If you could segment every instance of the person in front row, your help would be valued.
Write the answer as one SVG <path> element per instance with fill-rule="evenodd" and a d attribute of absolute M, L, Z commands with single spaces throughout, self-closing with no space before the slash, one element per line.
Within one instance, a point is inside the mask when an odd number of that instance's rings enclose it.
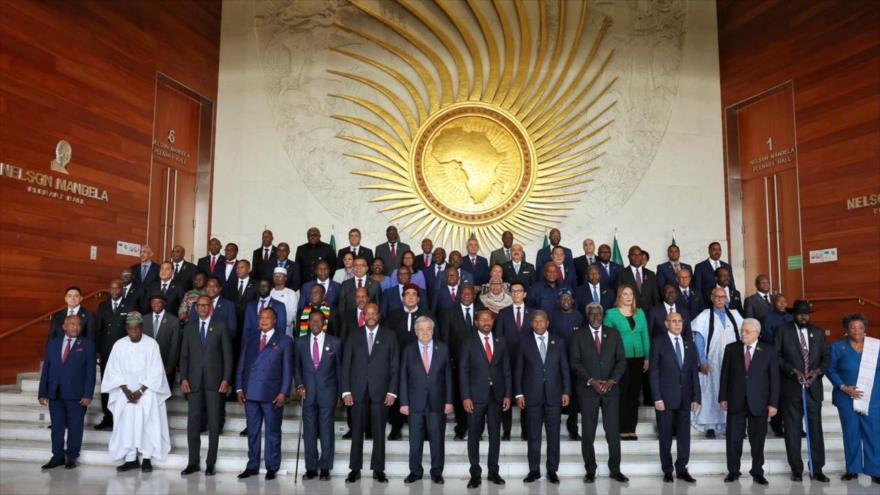
<path fill-rule="evenodd" d="M 68 469 L 76 468 L 82 442 L 85 415 L 87 408 L 93 399 L 96 376 L 96 354 L 94 342 L 81 337 L 82 321 L 78 315 L 65 316 L 63 324 L 64 337 L 52 339 L 47 343 L 44 356 L 38 392 L 39 403 L 44 406 L 49 406 L 51 425 L 52 459 L 41 467 L 45 470 L 64 465 Z M 65 431 L 67 435 L 67 449 L 65 450 Z"/>
<path fill-rule="evenodd" d="M 698 373 L 699 359 L 693 342 L 682 335 L 684 324 L 682 314 L 672 311 L 665 318 L 666 333 L 656 335 L 651 344 L 649 375 L 657 422 L 661 463 L 665 482 L 669 483 L 673 481 L 673 465 L 671 453 L 672 437 L 675 436 L 677 442 L 675 467 L 676 477 L 690 483 L 696 482 L 687 469 L 690 451 L 690 414 L 700 409 L 701 391 Z"/>
<path fill-rule="evenodd" d="M 751 474 L 755 483 L 762 485 L 768 484 L 763 472 L 764 456 L 764 444 L 768 427 L 768 420 L 777 414 L 779 395 L 779 366 L 775 348 L 758 342 L 761 325 L 756 319 L 748 318 L 742 322 L 742 340 L 728 344 L 725 348 L 720 377 L 719 400 L 721 409 L 726 411 L 726 450 L 728 474 L 724 482 L 735 482 L 740 476 L 740 464 L 743 440 L 747 433 L 749 439 L 752 461 Z"/>
<path fill-rule="evenodd" d="M 549 317 L 543 310 L 534 310 L 531 316 L 532 336 L 524 337 L 520 347 L 513 379 L 515 396 L 518 406 L 526 411 L 528 443 L 527 451 L 529 472 L 523 482 L 530 483 L 540 479 L 540 455 L 542 435 L 542 427 L 546 429 L 547 441 L 547 454 L 546 465 L 548 481 L 554 484 L 560 483 L 557 474 L 560 458 L 560 428 L 562 408 L 568 405 L 571 395 L 570 370 L 567 351 L 563 341 L 548 333 Z"/>
<path fill-rule="evenodd" d="M 245 470 L 237 476 L 240 480 L 259 474 L 261 451 L 260 446 L 263 424 L 266 424 L 265 455 L 266 481 L 275 479 L 281 460 L 281 424 L 284 405 L 292 385 L 293 367 L 293 342 L 289 336 L 276 330 L 277 315 L 271 307 L 266 307 L 261 311 L 259 319 L 259 334 L 252 334 L 245 337 L 242 346 L 242 352 L 236 371 L 237 396 L 239 403 L 245 407 L 246 421 L 248 436 L 248 462 Z"/>
<path fill-rule="evenodd" d="M 430 472 L 431 480 L 436 484 L 444 484 L 443 473 L 445 457 L 445 425 L 446 415 L 453 413 L 452 374 L 449 348 L 445 343 L 433 340 L 434 330 L 434 321 L 428 317 L 419 317 L 414 324 L 418 341 L 407 346 L 402 352 L 400 358 L 400 410 L 402 415 L 409 417 L 410 444 L 409 449 L 409 474 L 403 482 L 410 484 L 422 479 L 423 474 L 422 459 L 424 440 L 423 434 L 427 432 L 430 449 L 431 468 Z"/>

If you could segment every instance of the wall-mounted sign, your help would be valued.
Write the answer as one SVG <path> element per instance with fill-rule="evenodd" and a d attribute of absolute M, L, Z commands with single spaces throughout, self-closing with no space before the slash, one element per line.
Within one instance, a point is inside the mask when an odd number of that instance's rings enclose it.
<path fill-rule="evenodd" d="M 835 248 L 825 248 L 827 249 L 811 250 L 809 253 L 809 259 L 811 264 L 823 263 L 830 262 L 834 262 L 838 260 L 837 249 Z"/>
<path fill-rule="evenodd" d="M 847 210 L 853 210 L 867 208 L 871 208 L 873 213 L 876 214 L 880 213 L 880 193 L 867 195 L 855 196 L 847 199 Z"/>
<path fill-rule="evenodd" d="M 190 153 L 183 149 L 174 146 L 176 139 L 176 132 L 174 129 L 170 129 L 167 136 L 167 143 L 161 142 L 157 139 L 153 139 L 153 152 L 156 156 L 172 160 L 183 165 L 186 165 L 190 157 Z"/>
<path fill-rule="evenodd" d="M 802 270 L 802 256 L 800 255 L 787 256 L 787 270 Z"/>
<path fill-rule="evenodd" d="M 26 190 L 29 193 L 60 201 L 65 201 L 82 205 L 87 200 L 94 200 L 104 202 L 109 202 L 109 196 L 107 190 L 70 179 L 7 163 L 0 162 L 0 176 L 7 179 L 20 181 L 25 184 Z M 67 141 L 62 140 L 57 143 L 55 150 L 55 157 L 50 163 L 50 170 L 61 174 L 70 175 L 68 168 L 72 155 L 72 148 Z"/>
<path fill-rule="evenodd" d="M 117 241 L 117 246 L 116 253 L 119 255 L 138 257 L 140 256 L 141 245 L 137 243 L 134 243 L 122 241 Z"/>

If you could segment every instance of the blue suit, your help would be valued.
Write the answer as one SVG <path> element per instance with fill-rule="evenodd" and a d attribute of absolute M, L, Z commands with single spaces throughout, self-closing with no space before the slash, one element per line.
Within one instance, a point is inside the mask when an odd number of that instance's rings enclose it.
<path fill-rule="evenodd" d="M 328 280 L 328 288 L 325 293 L 325 301 L 332 307 L 336 306 L 342 290 L 341 284 L 332 280 Z M 317 283 L 316 279 L 303 283 L 300 293 L 300 296 L 298 304 L 298 310 L 302 310 L 309 298 L 312 287 Z"/>
<path fill-rule="evenodd" d="M 243 339 L 242 351 L 236 374 L 237 389 L 243 391 L 246 399 L 245 407 L 248 436 L 248 459 L 247 470 L 259 470 L 261 452 L 259 447 L 264 419 L 266 425 L 265 454 L 265 466 L 268 471 L 276 471 L 280 468 L 281 454 L 281 423 L 284 407 L 276 407 L 271 403 L 279 393 L 288 396 L 291 390 L 293 374 L 293 340 L 282 332 L 275 331 L 263 350 L 259 350 L 261 335 L 252 334 Z"/>
<path fill-rule="evenodd" d="M 455 298 L 453 299 L 448 286 L 445 282 L 435 291 L 431 305 L 431 310 L 435 316 L 435 320 L 448 309 L 457 305 L 460 301 L 461 290 L 464 286 L 460 283 L 455 290 Z"/>
<path fill-rule="evenodd" d="M 532 286 L 528 294 L 529 305 L 534 308 L 543 310 L 549 314 L 558 306 L 558 293 L 560 289 L 567 286 L 557 282 L 555 287 L 551 287 L 544 281 L 542 281 Z"/>
<path fill-rule="evenodd" d="M 432 262 L 429 267 L 422 268 L 420 271 L 423 275 L 425 282 L 426 291 L 430 302 L 438 285 L 437 280 L 441 279 L 445 279 L 445 269 L 446 265 L 440 270 L 439 275 L 436 272 L 438 267 Z"/>
<path fill-rule="evenodd" d="M 609 261 L 607 269 L 601 261 L 597 261 L 594 265 L 598 266 L 600 274 L 600 285 L 604 287 L 608 287 L 612 292 L 616 293 L 618 276 L 621 271 L 623 271 L 623 266 L 610 261 Z"/>
<path fill-rule="evenodd" d="M 52 428 L 51 434 L 53 459 L 74 462 L 80 454 L 86 408 L 79 403 L 82 398 L 93 399 L 96 375 L 96 354 L 94 342 L 79 336 L 74 342 L 66 360 L 62 362 L 63 348 L 66 344 L 66 337 L 49 340 L 46 346 L 39 386 L 38 398 L 48 398 L 51 424 Z M 67 450 L 64 449 L 65 430 L 67 434 Z"/>
<path fill-rule="evenodd" d="M 462 270 L 470 272 L 472 275 L 473 284 L 476 285 L 481 286 L 489 281 L 489 267 L 487 259 L 478 255 L 476 257 L 476 265 L 471 262 L 470 255 L 464 255 L 462 261 Z"/>
<path fill-rule="evenodd" d="M 543 268 L 545 263 L 551 260 L 551 252 L 554 247 L 555 246 L 550 245 L 541 248 L 537 253 L 536 256 L 535 268 L 538 273 L 543 273 Z M 566 265 L 571 264 L 573 271 L 573 255 L 571 250 L 567 247 L 563 247 L 565 255 L 564 262 Z M 576 274 L 572 271 L 572 276 L 576 278 Z"/>
<path fill-rule="evenodd" d="M 862 473 L 874 477 L 880 476 L 880 370 L 875 372 L 871 400 L 869 404 L 867 417 L 854 411 L 853 406 L 853 399 L 839 389 L 841 385 L 854 386 L 857 381 L 862 356 L 853 349 L 847 337 L 834 343 L 830 351 L 831 356 L 827 376 L 834 386 L 832 401 L 838 410 L 842 428 L 847 473 Z"/>
<path fill-rule="evenodd" d="M 247 304 L 244 316 L 244 321 L 241 338 L 243 343 L 243 341 L 260 332 L 259 327 L 259 316 L 258 314 L 260 298 Z M 276 321 L 275 330 L 280 333 L 285 333 L 286 329 L 286 306 L 281 302 L 269 297 L 269 302 L 267 306 L 273 309 L 276 314 Z"/>
<path fill-rule="evenodd" d="M 218 299 L 213 311 L 211 318 L 226 322 L 226 330 L 233 341 L 240 338 L 237 327 L 237 316 L 235 304 L 219 295 Z M 193 304 L 189 312 L 188 321 L 197 321 L 199 318 L 196 312 L 195 304 Z"/>
<path fill-rule="evenodd" d="M 577 310 L 586 317 L 586 306 L 590 303 L 595 302 L 600 304 L 606 312 L 614 306 L 616 297 L 615 291 L 600 282 L 598 290 L 599 294 L 599 300 L 594 300 L 592 292 L 592 285 L 587 283 L 576 288 L 574 294 Z"/>
<path fill-rule="evenodd" d="M 395 285 L 394 287 L 384 290 L 380 298 L 380 314 L 385 320 L 395 310 L 404 308 L 401 297 L 401 289 L 399 285 Z M 420 288 L 419 291 L 419 309 L 426 311 L 428 310 L 428 301 L 426 291 Z"/>
<path fill-rule="evenodd" d="M 302 402 L 303 432 L 305 451 L 305 464 L 307 470 L 329 470 L 333 467 L 335 435 L 333 429 L 335 407 L 341 393 L 339 382 L 342 366 L 342 343 L 340 339 L 330 334 L 325 334 L 318 368 L 314 367 L 312 355 L 315 337 L 310 333 L 294 340 L 294 374 L 296 386 L 305 388 L 306 396 Z M 318 437 L 321 441 L 321 449 L 320 460 L 318 454 Z"/>
<path fill-rule="evenodd" d="M 671 261 L 667 261 L 658 265 L 656 271 L 659 289 L 662 291 L 664 286 L 668 284 L 677 287 L 676 274 Z M 686 269 L 692 274 L 694 273 L 691 265 L 685 263 L 679 262 L 679 270 Z"/>

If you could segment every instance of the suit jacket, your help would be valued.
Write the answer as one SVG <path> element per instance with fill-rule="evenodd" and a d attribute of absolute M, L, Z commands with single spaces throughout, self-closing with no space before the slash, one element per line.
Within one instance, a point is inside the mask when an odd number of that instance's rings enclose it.
<path fill-rule="evenodd" d="M 372 401 L 382 401 L 387 394 L 398 395 L 399 375 L 400 368 L 399 363 L 400 353 L 397 342 L 397 338 L 389 328 L 380 325 L 376 331 L 372 353 L 368 351 L 367 333 L 365 327 L 360 327 L 355 333 L 351 334 L 345 342 L 343 353 L 343 371 L 340 384 L 343 394 L 350 393 L 355 402 L 364 401 L 368 394 Z"/>
<path fill-rule="evenodd" d="M 576 390 L 580 397 L 599 397 L 586 383 L 593 379 L 602 380 L 612 379 L 619 384 L 624 374 L 626 367 L 626 357 L 624 347 L 619 332 L 610 327 L 602 326 L 601 331 L 601 353 L 597 356 L 596 348 L 593 334 L 590 326 L 586 325 L 573 334 L 570 346 L 570 363 Z M 613 386 L 606 395 L 619 395 L 620 386 Z"/>
<path fill-rule="evenodd" d="M 520 268 L 519 272 L 516 271 L 513 262 L 509 261 L 502 265 L 503 280 L 509 284 L 516 282 L 520 282 L 524 284 L 528 292 L 536 279 L 535 269 L 533 265 L 524 261 L 520 264 Z"/>
<path fill-rule="evenodd" d="M 649 334 L 652 340 L 659 335 L 666 335 L 667 331 L 665 324 L 667 313 L 665 302 L 660 302 L 648 311 L 647 315 L 649 330 Z M 690 314 L 687 309 L 676 302 L 675 305 L 675 311 L 682 315 L 683 323 L 684 324 L 682 333 L 683 337 L 689 340 L 693 339 L 690 327 Z"/>
<path fill-rule="evenodd" d="M 198 259 L 196 266 L 197 272 L 203 273 L 209 276 L 213 275 L 217 277 L 221 283 L 221 288 L 225 283 L 225 255 L 221 254 L 218 254 L 215 262 L 214 270 L 211 270 L 210 265 L 211 256 L 210 254 Z"/>
<path fill-rule="evenodd" d="M 417 341 L 417 336 L 415 333 L 415 320 L 421 316 L 430 316 L 430 312 L 425 308 L 419 306 L 417 310 L 412 313 L 412 326 L 408 326 L 408 319 L 409 315 L 402 307 L 392 310 L 384 320 L 386 327 L 392 329 L 397 337 L 400 350 L 403 349 L 408 345 L 413 342 Z M 356 316 L 352 318 L 356 319 Z"/>
<path fill-rule="evenodd" d="M 179 282 L 175 282 L 174 278 L 172 278 L 164 294 L 166 301 L 165 310 L 175 314 L 178 312 L 184 293 L 182 286 Z M 138 308 L 142 314 L 151 313 L 150 300 L 154 294 L 162 294 L 162 280 L 156 280 L 145 286 Z"/>
<path fill-rule="evenodd" d="M 757 319 L 763 323 L 766 317 L 772 309 L 772 302 L 769 302 L 762 297 L 761 294 L 757 292 L 746 298 L 744 302 L 744 310 L 743 314 L 744 318 L 753 318 Z"/>
<path fill-rule="evenodd" d="M 558 269 L 557 285 L 570 287 L 573 290 L 578 286 L 578 279 L 573 261 L 569 259 L 563 261 L 564 279 Z M 543 265 L 536 266 L 536 281 L 544 281 Z"/>
<path fill-rule="evenodd" d="M 778 408 L 780 385 L 778 358 L 775 347 L 756 341 L 749 370 L 745 370 L 745 346 L 741 340 L 726 345 L 723 357 L 718 401 L 728 401 L 728 411 L 733 414 L 747 413 L 761 417 L 768 415 L 768 405 Z"/>
<path fill-rule="evenodd" d="M 558 306 L 558 294 L 560 289 L 564 287 L 568 288 L 567 284 L 556 283 L 555 287 L 551 287 L 544 281 L 536 283 L 531 289 L 528 295 L 528 304 L 535 308 L 543 310 L 549 314 Z"/>
<path fill-rule="evenodd" d="M 495 265 L 503 265 L 507 262 L 511 260 L 510 256 L 505 254 L 504 247 L 500 247 L 490 253 L 489 264 L 490 268 Z M 510 251 L 510 249 L 507 250 Z"/>
<path fill-rule="evenodd" d="M 182 260 L 180 268 L 174 275 L 172 280 L 181 288 L 182 295 L 184 294 L 193 288 L 193 279 L 197 271 L 196 265 L 186 260 Z"/>
<path fill-rule="evenodd" d="M 130 305 L 132 309 L 139 309 L 143 298 L 145 287 L 136 285 L 132 282 L 127 294 L 123 288 L 123 300 L 125 303 Z"/>
<path fill-rule="evenodd" d="M 421 271 L 425 280 L 426 291 L 429 298 L 428 302 L 430 303 L 433 299 L 434 294 L 439 285 L 438 280 L 445 280 L 445 272 L 446 264 L 440 271 L 439 278 L 436 273 L 437 266 L 432 262 L 428 268 L 423 268 Z M 417 262 L 418 264 L 418 257 Z"/>
<path fill-rule="evenodd" d="M 261 243 L 261 246 L 254 250 L 252 254 L 251 268 L 251 272 L 250 276 L 260 281 L 265 271 L 263 259 L 264 249 Z M 272 245 L 269 254 L 270 258 L 274 257 L 276 253 L 276 246 Z"/>
<path fill-rule="evenodd" d="M 239 293 L 239 286 L 240 280 L 236 275 L 229 279 L 223 292 L 227 299 L 235 305 L 238 328 L 243 328 L 243 323 L 245 311 L 248 304 L 259 297 L 258 290 L 259 280 L 249 276 L 242 293 Z"/>
<path fill-rule="evenodd" d="M 568 358 L 568 352 L 563 341 L 548 332 L 545 333 L 547 346 L 546 361 L 542 362 L 538 346 L 533 333 L 522 338 L 516 361 L 513 379 L 514 397 L 525 396 L 527 406 L 538 406 L 561 407 L 561 395 L 571 395 L 570 368 Z"/>
<path fill-rule="evenodd" d="M 259 306 L 260 300 L 259 298 L 248 303 L 245 310 L 243 324 L 242 337 L 242 341 L 252 335 L 260 332 L 259 325 Z M 270 298 L 268 306 L 275 310 L 276 316 L 276 323 L 275 328 L 276 332 L 282 333 L 286 333 L 286 306 L 281 302 Z"/>
<path fill-rule="evenodd" d="M 311 334 L 298 338 L 294 342 L 294 377 L 297 387 L 304 386 L 306 390 L 306 395 L 302 406 L 318 405 L 324 407 L 334 407 L 341 393 L 339 382 L 342 366 L 343 342 L 338 338 L 329 334 L 324 334 L 324 344 L 317 370 L 314 366 L 312 356 L 313 336 Z"/>
<path fill-rule="evenodd" d="M 667 261 L 657 265 L 656 273 L 658 282 L 658 287 L 662 293 L 664 285 L 670 284 L 677 287 L 676 273 L 671 261 Z M 693 274 L 693 268 L 688 264 L 679 262 L 679 269 L 686 269 Z"/>
<path fill-rule="evenodd" d="M 293 376 L 293 342 L 291 338 L 282 332 L 276 330 L 261 352 L 259 347 L 261 335 L 252 333 L 243 338 L 241 356 L 238 363 L 235 382 L 237 390 L 243 390 L 247 400 L 262 402 L 272 402 L 278 394 L 288 395 L 291 391 Z"/>
<path fill-rule="evenodd" d="M 384 264 L 384 273 L 386 276 L 391 274 L 399 266 L 402 253 L 410 249 L 410 248 L 407 244 L 397 241 L 395 251 L 396 257 L 392 260 L 390 246 L 388 242 L 383 243 L 375 247 L 375 257 L 383 260 Z"/>
<path fill-rule="evenodd" d="M 225 322 L 226 326 L 225 330 L 233 340 L 240 338 L 237 325 L 237 318 L 235 306 L 232 302 L 219 295 L 211 317 L 212 320 L 217 319 Z M 187 321 L 199 320 L 194 303 L 193 303 L 188 316 Z"/>
<path fill-rule="evenodd" d="M 710 262 L 707 258 L 694 266 L 694 279 L 692 287 L 696 289 L 699 294 L 705 294 L 706 290 L 715 287 L 716 283 L 714 271 Z M 731 265 L 719 259 L 720 266 L 726 268 L 730 274 L 730 287 L 735 290 L 735 285 L 733 273 Z"/>
<path fill-rule="evenodd" d="M 403 308 L 403 305 L 400 293 L 400 287 L 397 285 L 383 291 L 380 300 L 380 313 L 383 318 L 388 318 L 393 311 Z M 425 310 L 427 313 L 428 306 L 428 298 L 425 289 L 419 289 L 419 303 L 418 307 Z"/>
<path fill-rule="evenodd" d="M 82 306 L 80 306 L 77 314 L 81 319 L 81 336 L 95 343 L 96 335 L 96 315 Z M 50 327 L 48 336 L 48 340 L 64 336 L 63 324 L 69 310 L 66 308 L 53 314 L 50 323 Z"/>
<path fill-rule="evenodd" d="M 701 403 L 701 390 L 698 371 L 699 363 L 699 357 L 694 343 L 683 335 L 680 336 L 683 356 L 682 367 L 678 366 L 676 354 L 673 344 L 669 338 L 668 333 L 659 334 L 652 340 L 650 352 L 649 379 L 653 401 L 663 401 L 667 410 L 688 409 L 693 402 Z"/>
<path fill-rule="evenodd" d="M 584 284 L 588 281 L 586 274 L 588 268 L 599 259 L 596 255 L 592 256 L 592 262 L 584 255 L 573 258 L 573 264 L 577 277 L 577 285 L 579 286 Z"/>
<path fill-rule="evenodd" d="M 373 251 L 369 248 L 365 246 L 361 245 L 358 249 L 358 257 L 362 258 L 366 260 L 368 266 L 372 266 L 371 265 L 374 259 Z M 338 251 L 336 259 L 341 261 L 346 253 L 351 252 L 351 246 L 346 246 Z"/>
<path fill-rule="evenodd" d="M 613 262 L 609 261 L 607 269 L 601 262 L 597 261 L 596 265 L 599 267 L 600 275 L 600 284 L 607 287 L 616 294 L 619 273 L 625 270 L 623 266 Z"/>
<path fill-rule="evenodd" d="M 180 379 L 189 381 L 192 392 L 198 392 L 202 390 L 213 392 L 219 391 L 220 384 L 224 380 L 233 385 L 233 372 L 235 368 L 232 346 L 232 340 L 226 328 L 225 322 L 212 317 L 208 322 L 206 336 L 206 345 L 202 348 L 200 336 L 200 318 L 190 319 L 184 328 L 180 353 Z"/>
<path fill-rule="evenodd" d="M 355 298 L 357 286 L 355 277 L 342 282 L 337 307 L 343 312 L 357 307 Z M 367 276 L 364 281 L 370 301 L 379 305 L 382 290 L 379 283 Z"/>
<path fill-rule="evenodd" d="M 313 246 L 307 243 L 298 246 L 295 255 L 294 259 L 300 270 L 301 280 L 312 280 L 316 278 L 315 273 L 315 265 L 322 260 L 328 262 L 331 276 L 336 268 L 336 253 L 328 243 L 320 242 Z"/>
<path fill-rule="evenodd" d="M 94 394 L 96 375 L 96 361 L 95 346 L 92 341 L 79 337 L 74 343 L 66 361 L 62 362 L 63 348 L 66 342 L 64 337 L 51 340 L 46 344 L 39 385 L 38 394 L 39 398 L 67 400 L 79 400 L 85 398 L 92 399 Z"/>
<path fill-rule="evenodd" d="M 575 289 L 574 293 L 577 309 L 586 317 L 586 305 L 595 302 L 599 303 L 606 311 L 614 306 L 616 298 L 616 292 L 600 282 L 599 287 L 599 300 L 594 302 L 592 291 L 592 287 L 589 283 L 581 285 Z"/>
<path fill-rule="evenodd" d="M 486 258 L 478 255 L 476 257 L 476 264 L 472 263 L 469 255 L 463 256 L 462 269 L 471 273 L 473 277 L 472 279 L 474 284 L 481 286 L 489 281 L 489 264 Z"/>
<path fill-rule="evenodd" d="M 659 289 L 656 276 L 652 271 L 642 266 L 642 286 L 639 290 L 631 266 L 627 266 L 619 273 L 618 280 L 618 286 L 621 284 L 630 284 L 637 292 L 636 297 L 639 308 L 646 312 L 652 308 L 661 301 Z"/>
<path fill-rule="evenodd" d="M 794 370 L 804 371 L 804 365 L 796 322 L 792 322 L 780 327 L 776 333 L 775 347 L 778 353 L 778 358 L 780 369 L 780 393 L 783 398 L 800 400 L 801 392 L 801 387 Z M 826 374 L 830 364 L 830 352 L 829 347 L 826 343 L 824 330 L 809 323 L 808 328 L 809 370 L 819 369 L 822 375 Z M 824 396 L 821 375 L 820 379 L 816 379 L 810 387 L 810 393 L 814 400 L 821 402 Z"/>
<path fill-rule="evenodd" d="M 460 303 L 460 295 L 462 287 L 461 282 L 457 287 L 455 291 L 455 298 L 453 299 L 448 286 L 444 282 L 435 292 L 430 306 L 435 318 L 439 318 L 442 313 L 447 309 Z"/>
<path fill-rule="evenodd" d="M 464 311 L 461 304 L 459 303 L 454 306 L 447 308 L 440 319 L 440 339 L 450 347 L 453 368 L 457 368 L 458 364 L 458 353 L 461 349 L 462 344 L 467 340 L 475 336 L 476 332 L 474 325 L 476 318 L 476 304 L 471 305 L 471 312 L 472 324 L 469 326 L 465 318 Z"/>
<path fill-rule="evenodd" d="M 140 262 L 130 266 L 133 276 L 132 284 L 136 287 L 142 287 L 153 281 L 158 280 L 159 272 L 159 264 L 151 261 L 150 267 L 147 270 L 146 276 L 142 277 L 141 269 L 142 265 Z"/>
<path fill-rule="evenodd" d="M 137 308 L 122 301 L 115 312 L 113 310 L 112 301 L 108 299 L 100 303 L 98 307 L 95 340 L 96 353 L 100 358 L 101 362 L 105 365 L 112 349 L 114 343 L 121 338 L 127 336 L 126 325 L 125 321 L 128 313 Z"/>
<path fill-rule="evenodd" d="M 428 373 L 426 373 L 421 356 L 420 343 L 412 343 L 403 350 L 400 359 L 401 364 L 400 373 L 400 406 L 409 406 L 414 413 L 443 413 L 445 404 L 453 404 L 453 375 L 449 349 L 446 344 L 435 339 L 433 343 L 433 351 Z"/>
<path fill-rule="evenodd" d="M 415 271 L 424 271 L 434 266 L 433 259 L 433 253 L 424 254 L 426 253 L 422 253 L 415 256 L 415 261 L 413 267 Z M 428 266 L 425 265 L 425 260 L 426 256 L 428 260 Z"/>
<path fill-rule="evenodd" d="M 180 324 L 176 314 L 170 312 L 166 309 L 160 321 L 158 335 L 154 327 L 154 314 L 151 312 L 144 314 L 143 333 L 155 339 L 160 349 L 160 354 L 163 362 L 163 366 L 167 369 L 174 369 L 178 366 L 181 349 L 181 344 L 182 338 Z M 230 369 L 229 378 L 231 379 L 232 374 Z"/>
<path fill-rule="evenodd" d="M 693 287 L 689 287 L 687 296 L 682 292 L 681 288 L 676 285 L 676 288 L 678 296 L 676 302 L 677 307 L 685 308 L 691 316 L 699 315 L 707 307 L 703 299 L 702 295 L 694 291 Z"/>
<path fill-rule="evenodd" d="M 515 310 L 514 306 L 509 306 L 501 310 L 495 320 L 493 327 L 493 334 L 504 339 L 505 341 L 511 363 L 511 368 L 513 369 L 518 354 L 520 339 L 523 336 L 532 336 L 532 329 L 529 322 L 532 309 L 526 304 L 523 305 L 522 324 L 521 328 L 517 328 Z"/>
<path fill-rule="evenodd" d="M 328 280 L 328 288 L 325 292 L 325 301 L 332 307 L 337 306 L 341 291 L 341 284 L 332 280 Z M 318 282 L 315 280 L 310 280 L 302 285 L 297 309 L 302 310 L 308 300 L 312 287 Z"/>
<path fill-rule="evenodd" d="M 554 246 L 550 245 L 542 248 L 537 252 L 535 266 L 539 273 L 543 273 L 543 267 L 545 263 L 551 260 L 551 252 Z M 563 247 L 565 255 L 564 261 L 566 264 L 571 263 L 573 268 L 573 255 L 571 250 L 567 247 Z"/>
<path fill-rule="evenodd" d="M 299 264 L 288 258 L 281 263 L 287 271 L 287 280 L 285 286 L 293 290 L 299 290 L 301 286 L 301 276 Z M 261 278 L 265 280 L 273 280 L 274 269 L 279 266 L 279 260 L 273 256 L 270 259 L 268 263 L 262 263 L 263 272 Z"/>
<path fill-rule="evenodd" d="M 464 341 L 459 352 L 458 376 L 461 400 L 470 399 L 477 404 L 485 404 L 491 401 L 500 405 L 504 398 L 512 398 L 512 374 L 511 361 L 505 340 L 495 334 L 490 335 L 494 346 L 491 363 L 488 359 L 485 349 L 485 341 L 483 335 L 478 332 L 471 338 Z"/>

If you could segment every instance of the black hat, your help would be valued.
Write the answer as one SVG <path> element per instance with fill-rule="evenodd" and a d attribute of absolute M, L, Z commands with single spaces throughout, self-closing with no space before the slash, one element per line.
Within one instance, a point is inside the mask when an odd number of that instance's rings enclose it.
<path fill-rule="evenodd" d="M 793 307 L 793 314 L 797 315 L 798 314 L 809 314 L 813 312 L 810 303 L 806 300 L 795 300 Z"/>

